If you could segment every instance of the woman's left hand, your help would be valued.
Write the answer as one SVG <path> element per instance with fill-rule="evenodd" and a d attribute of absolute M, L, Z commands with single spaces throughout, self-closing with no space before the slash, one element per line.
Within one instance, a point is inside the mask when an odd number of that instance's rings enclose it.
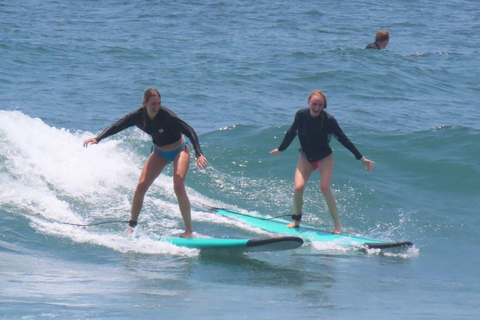
<path fill-rule="evenodd" d="M 365 170 L 369 171 L 373 171 L 373 166 L 374 162 L 365 158 L 366 157 L 362 157 L 361 160 L 363 167 L 364 165 Z"/>
<path fill-rule="evenodd" d="M 206 158 L 202 155 L 201 155 L 197 158 L 196 162 L 196 166 L 194 167 L 200 167 L 201 169 L 205 169 L 207 166 L 208 162 Z"/>

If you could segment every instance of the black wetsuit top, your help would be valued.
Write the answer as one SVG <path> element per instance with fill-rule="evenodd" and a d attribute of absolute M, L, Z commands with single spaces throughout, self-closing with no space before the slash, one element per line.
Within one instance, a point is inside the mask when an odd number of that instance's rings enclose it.
<path fill-rule="evenodd" d="M 310 163 L 321 160 L 331 154 L 332 150 L 329 144 L 332 135 L 345 147 L 354 154 L 357 160 L 362 158 L 362 154 L 358 151 L 354 145 L 342 131 L 334 117 L 323 110 L 319 116 L 314 118 L 310 114 L 310 109 L 307 108 L 297 111 L 293 124 L 287 132 L 278 150 L 283 151 L 289 146 L 297 134 L 298 134 L 301 147 L 301 151 Z"/>
<path fill-rule="evenodd" d="M 131 126 L 136 126 L 146 133 L 151 135 L 154 144 L 160 147 L 174 143 L 181 139 L 182 134 L 188 137 L 194 147 L 197 159 L 202 153 L 197 135 L 192 127 L 182 120 L 174 113 L 170 110 L 162 106 L 153 120 L 149 118 L 145 107 L 142 107 L 130 113 L 106 129 L 99 135 L 95 138 L 98 142 L 107 137 L 115 134 Z"/>
<path fill-rule="evenodd" d="M 375 43 L 371 43 L 367 45 L 364 49 L 375 49 L 380 50 L 380 48 L 377 42 L 373 42 Z"/>

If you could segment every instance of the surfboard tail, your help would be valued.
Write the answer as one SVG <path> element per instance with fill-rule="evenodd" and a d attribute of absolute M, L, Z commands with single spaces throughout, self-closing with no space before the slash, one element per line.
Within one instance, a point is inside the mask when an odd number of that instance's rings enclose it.
<path fill-rule="evenodd" d="M 400 242 L 396 242 L 380 243 L 364 243 L 361 248 L 368 249 L 387 249 L 391 248 L 408 247 L 412 247 L 413 243 L 409 241 L 404 241 Z"/>
<path fill-rule="evenodd" d="M 289 250 L 297 248 L 303 245 L 304 240 L 298 237 L 290 236 L 284 236 L 282 237 L 278 237 L 259 239 L 253 239 L 248 241 L 246 247 L 247 245 L 247 251 L 278 251 Z"/>
<path fill-rule="evenodd" d="M 279 237 L 273 237 L 254 239 L 241 239 L 219 238 L 187 238 L 173 237 L 156 239 L 160 241 L 165 241 L 173 244 L 179 246 L 203 250 L 218 250 L 234 252 L 259 252 L 282 251 L 294 249 L 302 246 L 304 242 L 301 238 L 293 236 L 283 236 Z"/>

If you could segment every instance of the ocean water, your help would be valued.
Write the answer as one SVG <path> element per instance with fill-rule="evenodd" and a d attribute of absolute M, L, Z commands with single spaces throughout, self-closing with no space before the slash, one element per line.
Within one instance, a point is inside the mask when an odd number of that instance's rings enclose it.
<path fill-rule="evenodd" d="M 480 315 L 480 215 L 480 84 L 480 6 L 477 1 L 272 1 L 135 1 L 113 0 L 87 1 L 6 1 L 0 3 L 0 318 L 9 319 L 375 319 L 478 319 Z M 345 232 L 394 241 L 408 240 L 416 244 L 412 249 L 395 252 L 362 252 L 314 242 L 292 251 L 236 255 L 201 252 L 151 240 L 153 236 L 169 236 L 182 232 L 183 225 L 172 188 L 172 170 L 169 166 L 148 191 L 135 240 L 124 234 L 125 224 L 114 223 L 82 228 L 63 223 L 89 224 L 128 219 L 134 189 L 151 146 L 150 138 L 137 129 L 128 129 L 85 150 L 82 143 L 140 105 L 144 90 L 155 86 L 162 94 L 162 102 L 196 129 L 210 166 L 206 171 L 195 169 L 193 161 L 187 178 L 194 228 L 197 237 L 257 238 L 271 235 L 235 220 L 210 213 L 201 203 L 270 216 L 292 214 L 293 175 L 298 157 L 298 139 L 279 158 L 268 155 L 280 143 L 297 110 L 306 106 L 306 99 L 311 90 L 322 89 L 328 97 L 328 111 L 336 117 L 344 131 L 364 155 L 375 162 L 374 172 L 365 172 L 351 154 L 336 141 L 332 141 L 335 160 L 333 186 Z M 332 222 L 319 189 L 319 176 L 313 175 L 305 193 L 304 221 L 319 228 L 332 229 Z M 390 30 L 391 39 L 386 51 L 363 50 L 380 28 Z"/>

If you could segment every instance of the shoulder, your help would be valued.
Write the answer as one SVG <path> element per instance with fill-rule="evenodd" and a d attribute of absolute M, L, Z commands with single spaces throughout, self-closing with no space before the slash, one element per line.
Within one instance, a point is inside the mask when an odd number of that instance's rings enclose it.
<path fill-rule="evenodd" d="M 309 108 L 303 108 L 301 109 L 296 112 L 296 117 L 300 116 L 302 117 L 310 114 L 310 112 Z"/>
<path fill-rule="evenodd" d="M 144 107 L 140 107 L 140 108 L 134 110 L 129 113 L 129 115 L 131 115 L 142 114 L 144 109 Z"/>
<path fill-rule="evenodd" d="M 335 117 L 329 113 L 327 111 L 323 110 L 324 117 L 327 119 L 335 119 Z"/>
<path fill-rule="evenodd" d="M 295 115 L 294 122 L 298 124 L 300 122 L 305 120 L 309 114 L 309 108 L 305 108 L 297 111 Z"/>
<path fill-rule="evenodd" d="M 165 114 L 167 114 L 174 117 L 178 118 L 178 117 L 173 111 L 168 108 L 164 106 L 163 105 L 160 109 L 159 113 L 161 112 Z"/>
<path fill-rule="evenodd" d="M 372 43 L 371 43 L 366 46 L 365 49 L 376 49 L 378 50 L 379 48 L 376 42 Z"/>
<path fill-rule="evenodd" d="M 139 117 L 143 117 L 144 109 L 144 107 L 142 107 L 138 109 L 132 111 L 123 118 L 125 119 L 137 119 Z"/>
<path fill-rule="evenodd" d="M 338 124 L 336 118 L 332 115 L 324 110 L 323 113 L 324 115 L 323 116 L 326 122 L 326 123 L 331 124 Z"/>

